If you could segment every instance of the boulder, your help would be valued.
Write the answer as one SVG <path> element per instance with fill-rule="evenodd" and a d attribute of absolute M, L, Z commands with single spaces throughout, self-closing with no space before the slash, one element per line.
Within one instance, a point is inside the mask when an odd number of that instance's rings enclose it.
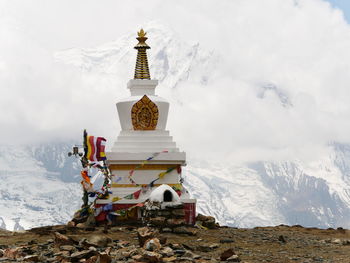
<path fill-rule="evenodd" d="M 196 221 L 202 221 L 203 222 L 208 220 L 212 217 L 210 216 L 206 216 L 199 213 L 198 214 L 196 218 Z"/>
<path fill-rule="evenodd" d="M 147 240 L 144 244 L 143 248 L 149 251 L 159 251 L 161 249 L 161 245 L 159 239 L 157 238 L 154 238 Z"/>
<path fill-rule="evenodd" d="M 232 248 L 228 249 L 221 253 L 220 258 L 221 261 L 226 261 L 226 260 L 234 255 L 236 255 Z"/>
<path fill-rule="evenodd" d="M 68 227 L 75 227 L 76 225 L 74 221 L 69 221 L 67 224 Z"/>
<path fill-rule="evenodd" d="M 80 223 L 78 223 L 77 222 L 76 227 L 81 228 L 82 228 L 82 229 L 87 227 L 86 223 L 84 222 Z"/>
<path fill-rule="evenodd" d="M 152 230 L 151 228 L 147 227 L 137 228 L 138 239 L 140 247 L 143 247 L 145 243 L 148 239 L 151 239 L 157 236 L 158 235 L 158 231 Z"/>
<path fill-rule="evenodd" d="M 207 228 L 212 229 L 213 229 L 217 228 L 216 221 L 215 223 L 215 218 L 213 217 L 208 217 L 208 220 L 202 222 L 202 225 Z"/>
<path fill-rule="evenodd" d="M 331 243 L 336 244 L 342 245 L 340 244 L 342 244 L 342 240 L 338 238 L 334 238 L 336 239 L 332 239 L 331 242 Z"/>
<path fill-rule="evenodd" d="M 63 245 L 72 245 L 76 242 L 74 240 L 69 237 L 66 236 L 58 232 L 55 232 L 54 235 L 55 239 L 54 240 L 55 245 L 58 247 L 59 247 Z"/>

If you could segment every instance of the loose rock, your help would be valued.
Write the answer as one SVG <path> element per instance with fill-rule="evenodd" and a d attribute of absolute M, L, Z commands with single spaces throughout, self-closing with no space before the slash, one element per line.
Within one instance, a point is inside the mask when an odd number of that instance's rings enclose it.
<path fill-rule="evenodd" d="M 70 245 L 62 245 L 64 246 L 60 246 L 60 250 L 69 251 L 75 251 L 76 249 L 74 246 Z"/>
<path fill-rule="evenodd" d="M 102 263 L 108 263 L 112 262 L 112 260 L 111 256 L 110 256 L 106 253 L 100 253 L 99 256 L 99 262 Z"/>
<path fill-rule="evenodd" d="M 241 261 L 238 256 L 239 255 L 232 255 L 232 256 L 226 259 L 226 261 L 235 262 L 240 262 Z"/>
<path fill-rule="evenodd" d="M 37 255 L 27 255 L 29 256 L 25 256 L 22 260 L 26 262 L 39 262 L 39 256 Z"/>
<path fill-rule="evenodd" d="M 70 238 L 58 232 L 55 232 L 54 235 L 55 237 L 54 242 L 57 247 L 59 247 L 63 245 L 72 245 L 76 242 Z"/>
<path fill-rule="evenodd" d="M 226 250 L 220 255 L 220 259 L 221 261 L 225 261 L 232 256 L 235 255 L 235 251 L 234 253 L 233 249 L 229 248 L 231 249 Z"/>
<path fill-rule="evenodd" d="M 198 246 L 197 246 L 196 250 L 204 252 L 209 252 L 214 250 L 219 247 L 219 244 L 215 243 L 211 243 L 213 244 L 201 244 Z"/>
<path fill-rule="evenodd" d="M 166 257 L 162 259 L 164 263 L 165 262 L 172 262 L 178 259 L 174 256 L 170 256 L 172 257 Z"/>
<path fill-rule="evenodd" d="M 149 251 L 145 251 L 143 254 L 143 259 L 147 261 L 147 262 L 154 263 L 160 262 L 162 257 L 161 256 L 160 254 L 155 252 Z"/>
<path fill-rule="evenodd" d="M 193 236 L 196 235 L 197 231 L 194 229 L 189 227 L 181 226 L 182 227 L 177 227 L 173 229 L 173 232 L 179 234 L 185 234 Z"/>
<path fill-rule="evenodd" d="M 8 248 L 4 250 L 3 255 L 5 257 L 9 259 L 16 259 L 22 257 L 26 256 L 25 255 L 21 247 L 16 247 L 18 248 Z"/>
<path fill-rule="evenodd" d="M 159 239 L 157 238 L 153 238 L 148 240 L 147 240 L 144 245 L 144 249 L 148 250 L 149 251 L 157 251 L 161 249 L 161 245 Z"/>
<path fill-rule="evenodd" d="M 286 243 L 286 240 L 283 235 L 280 235 L 278 239 L 280 242 L 285 243 Z"/>
<path fill-rule="evenodd" d="M 112 239 L 106 236 L 102 235 L 95 235 L 91 237 L 88 240 L 89 243 L 97 247 L 107 247 L 110 242 L 111 244 L 112 240 Z"/>
<path fill-rule="evenodd" d="M 151 229 L 148 227 L 141 227 L 143 228 L 138 228 L 137 231 L 139 243 L 139 244 L 142 248 L 143 246 L 147 240 L 151 239 L 157 236 L 158 235 L 158 231 L 155 231 Z"/>
<path fill-rule="evenodd" d="M 95 252 L 90 250 L 84 250 L 82 251 L 75 252 L 69 256 L 73 259 L 77 259 L 88 258 L 92 257 Z"/>
<path fill-rule="evenodd" d="M 184 219 L 180 219 L 170 218 L 171 219 L 167 219 L 166 222 L 167 226 L 172 227 L 176 227 L 181 226 L 186 224 L 186 221 Z"/>
<path fill-rule="evenodd" d="M 170 257 L 174 255 L 174 253 L 173 249 L 172 249 L 169 247 L 164 247 L 160 252 L 163 256 Z"/>

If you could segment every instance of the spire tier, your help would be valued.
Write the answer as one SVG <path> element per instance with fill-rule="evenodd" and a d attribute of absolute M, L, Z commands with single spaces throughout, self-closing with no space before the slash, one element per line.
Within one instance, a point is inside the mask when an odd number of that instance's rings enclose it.
<path fill-rule="evenodd" d="M 146 37 L 146 33 L 142 28 L 138 33 L 138 37 L 136 38 L 139 42 L 134 48 L 138 51 L 135 69 L 134 79 L 151 79 L 148 64 L 148 62 L 146 50 L 151 48 L 144 42 L 149 38 Z"/>

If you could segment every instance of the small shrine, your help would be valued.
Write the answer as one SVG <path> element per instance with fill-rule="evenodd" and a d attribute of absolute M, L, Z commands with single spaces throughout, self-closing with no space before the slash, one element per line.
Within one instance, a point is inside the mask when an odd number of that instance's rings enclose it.
<path fill-rule="evenodd" d="M 95 204 L 95 208 L 101 211 L 96 218 L 97 222 L 101 218 L 106 216 L 104 211 L 113 211 L 112 215 L 115 221 L 131 220 L 136 221 L 141 220 L 155 213 L 164 213 L 167 209 L 177 211 L 177 217 L 182 216 L 186 224 L 193 225 L 195 221 L 196 200 L 192 199 L 183 185 L 182 169 L 186 164 L 186 153 L 178 149 L 176 144 L 166 128 L 169 108 L 169 101 L 156 95 L 156 88 L 159 80 L 151 79 L 146 50 L 151 48 L 146 44 L 146 32 L 141 29 L 138 33 L 138 44 L 134 47 L 137 51 L 137 56 L 134 77 L 127 83 L 127 87 L 130 91 L 130 96 L 120 100 L 116 103 L 121 130 L 110 152 L 106 152 L 107 162 L 111 177 L 108 199 L 98 199 Z M 105 209 L 106 205 L 110 208 Z"/>

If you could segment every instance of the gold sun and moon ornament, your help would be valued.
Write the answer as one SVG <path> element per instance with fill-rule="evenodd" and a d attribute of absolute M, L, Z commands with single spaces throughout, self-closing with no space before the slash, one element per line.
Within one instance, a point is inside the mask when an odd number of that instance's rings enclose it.
<path fill-rule="evenodd" d="M 158 122 L 159 111 L 157 105 L 149 99 L 148 95 L 144 95 L 142 98 L 133 105 L 131 111 L 131 115 L 132 123 L 134 130 L 155 130 Z M 146 50 L 151 48 L 144 42 L 147 40 L 146 33 L 142 28 L 138 33 L 138 37 L 136 38 L 139 42 L 134 48 L 138 51 L 135 70 L 134 79 L 151 79 L 149 71 L 147 55 Z"/>
<path fill-rule="evenodd" d="M 132 122 L 134 130 L 155 130 L 158 122 L 158 118 L 159 114 L 157 105 L 148 98 L 146 94 L 141 99 L 132 106 L 131 114 L 132 120 Z"/>

